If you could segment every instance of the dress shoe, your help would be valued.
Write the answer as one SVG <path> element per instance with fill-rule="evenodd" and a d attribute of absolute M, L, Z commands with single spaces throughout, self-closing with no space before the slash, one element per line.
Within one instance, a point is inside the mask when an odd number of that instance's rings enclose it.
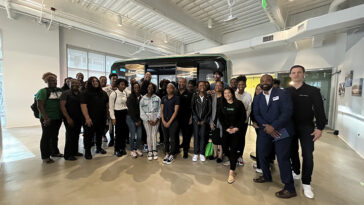
<path fill-rule="evenodd" d="M 126 155 L 128 153 L 124 150 L 126 149 L 121 149 L 120 152 L 122 155 Z"/>
<path fill-rule="evenodd" d="M 119 151 L 114 151 L 114 155 L 118 157 L 122 157 L 124 155 Z"/>
<path fill-rule="evenodd" d="M 92 159 L 92 155 L 90 151 L 89 153 L 85 153 L 85 159 L 87 160 L 91 160 Z"/>
<path fill-rule="evenodd" d="M 84 156 L 82 155 L 84 154 L 77 152 L 79 153 L 75 154 L 75 156 L 80 157 Z"/>
<path fill-rule="evenodd" d="M 216 161 L 218 163 L 222 163 L 223 160 L 221 158 L 217 158 Z"/>
<path fill-rule="evenodd" d="M 56 154 L 53 154 L 50 156 L 55 157 L 64 157 L 64 155 L 60 153 Z"/>
<path fill-rule="evenodd" d="M 47 159 L 43 159 L 43 163 L 47 164 L 51 164 L 55 162 L 53 159 L 49 158 Z"/>
<path fill-rule="evenodd" d="M 71 157 L 65 157 L 65 160 L 69 161 L 73 161 L 77 160 L 77 158 L 73 156 L 69 156 Z"/>
<path fill-rule="evenodd" d="M 271 180 L 265 180 L 263 176 L 261 176 L 252 180 L 256 183 L 260 183 L 271 182 Z"/>
<path fill-rule="evenodd" d="M 97 148 L 95 153 L 106 154 L 107 153 L 104 149 L 100 148 Z"/>
<path fill-rule="evenodd" d="M 283 198 L 287 199 L 290 198 L 295 197 L 297 196 L 296 192 L 291 192 L 287 190 L 284 189 L 278 192 L 276 192 L 275 196 L 279 198 Z"/>

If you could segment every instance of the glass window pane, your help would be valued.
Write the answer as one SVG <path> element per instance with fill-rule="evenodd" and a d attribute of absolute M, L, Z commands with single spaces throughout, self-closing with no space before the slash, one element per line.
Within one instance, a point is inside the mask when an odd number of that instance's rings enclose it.
<path fill-rule="evenodd" d="M 89 52 L 88 59 L 89 70 L 95 71 L 104 72 L 105 75 L 105 56 L 103 55 Z"/>
<path fill-rule="evenodd" d="M 87 53 L 88 52 L 84 51 L 73 49 L 68 48 L 67 50 L 68 58 L 68 67 L 82 69 L 86 70 L 87 68 Z"/>
<path fill-rule="evenodd" d="M 84 77 L 84 81 L 86 81 L 88 78 L 88 72 L 84 70 L 80 69 L 68 68 L 68 77 L 76 78 L 77 73 L 83 73 Z"/>
<path fill-rule="evenodd" d="M 94 76 L 98 78 L 101 76 L 104 76 L 105 74 L 105 72 L 93 71 L 90 70 L 88 74 L 90 76 L 88 77 Z"/>
<path fill-rule="evenodd" d="M 115 61 L 118 61 L 122 59 L 110 56 L 106 56 L 106 72 L 109 73 L 110 73 L 111 67 Z"/>

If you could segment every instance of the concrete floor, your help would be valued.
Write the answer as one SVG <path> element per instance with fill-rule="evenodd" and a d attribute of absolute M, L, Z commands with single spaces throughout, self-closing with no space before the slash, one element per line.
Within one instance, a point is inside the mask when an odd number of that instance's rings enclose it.
<path fill-rule="evenodd" d="M 147 161 L 146 157 L 135 159 L 128 157 L 117 158 L 112 155 L 112 148 L 107 149 L 107 155 L 96 155 L 93 160 L 87 161 L 82 158 L 72 162 L 61 159 L 56 159 L 56 163 L 48 165 L 42 164 L 40 158 L 39 143 L 41 130 L 39 127 L 21 128 L 3 130 L 3 140 L 4 146 L 3 161 L 0 171 L 0 205 L 17 204 L 35 204 L 40 205 L 73 204 L 102 204 L 106 205 L 113 204 L 202 204 L 235 204 L 315 204 L 319 205 L 332 204 L 347 205 L 364 204 L 364 187 L 359 183 L 364 181 L 364 161 L 343 142 L 334 135 L 326 133 L 316 145 L 315 158 L 315 166 L 312 185 L 316 195 L 315 199 L 307 199 L 303 195 L 300 181 L 295 181 L 298 197 L 287 200 L 275 198 L 274 193 L 282 188 L 279 176 L 278 168 L 276 163 L 273 173 L 273 183 L 261 184 L 256 184 L 251 180 L 257 175 L 252 167 L 254 162 L 249 158 L 249 153 L 255 150 L 255 133 L 253 129 L 248 129 L 246 150 L 244 160 L 246 166 L 237 168 L 238 173 L 236 182 L 230 186 L 227 182 L 228 168 L 213 161 L 203 163 L 191 161 L 191 156 L 186 160 L 179 156 L 172 165 L 163 165 L 161 157 L 158 161 Z M 64 132 L 63 128 L 60 135 L 59 147 L 63 151 L 64 141 Z"/>

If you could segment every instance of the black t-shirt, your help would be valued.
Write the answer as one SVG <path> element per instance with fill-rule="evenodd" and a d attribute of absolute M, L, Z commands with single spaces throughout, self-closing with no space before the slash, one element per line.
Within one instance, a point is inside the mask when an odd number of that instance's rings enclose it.
<path fill-rule="evenodd" d="M 227 103 L 222 103 L 222 104 L 219 108 L 219 115 L 218 115 L 223 128 L 225 130 L 230 127 L 236 127 L 240 129 L 244 123 L 246 119 L 246 111 L 244 106 L 242 102 L 238 100 L 233 100 L 235 101 L 231 104 Z"/>
<path fill-rule="evenodd" d="M 82 93 L 80 103 L 83 104 L 87 104 L 88 112 L 92 120 L 105 120 L 107 116 L 107 105 L 109 101 L 109 98 L 106 92 L 102 91 L 103 90 L 99 91 L 93 92 L 86 90 L 86 91 Z"/>
<path fill-rule="evenodd" d="M 167 121 L 168 122 L 171 118 L 174 112 L 175 106 L 176 105 L 180 105 L 180 100 L 179 96 L 174 96 L 170 99 L 169 100 L 167 95 L 162 98 L 161 103 L 162 104 L 164 105 L 163 110 L 163 114 L 165 121 Z"/>
<path fill-rule="evenodd" d="M 297 89 L 293 87 L 290 87 L 286 89 L 290 94 L 292 98 L 293 106 L 293 114 L 292 118 L 296 126 L 305 125 L 313 125 L 314 116 L 316 120 L 316 125 L 318 129 L 323 130 L 327 123 L 327 119 L 325 114 L 323 102 L 321 94 L 319 89 L 315 87 L 308 85 L 304 83 L 301 87 Z"/>
<path fill-rule="evenodd" d="M 180 98 L 180 105 L 178 113 L 178 118 L 181 120 L 189 120 L 189 119 L 191 116 L 192 111 L 191 106 L 191 102 L 193 93 L 188 91 L 189 90 L 185 90 L 181 95 L 179 91 L 177 91 L 177 96 L 181 97 Z M 185 122 L 188 123 L 188 122 L 189 121 Z"/>
<path fill-rule="evenodd" d="M 82 113 L 80 105 L 80 99 L 81 95 L 80 93 L 76 94 L 73 93 L 72 90 L 68 90 L 63 92 L 60 98 L 61 101 L 66 101 L 66 105 L 65 106 L 68 113 L 70 117 L 74 120 L 81 120 L 82 118 Z"/>

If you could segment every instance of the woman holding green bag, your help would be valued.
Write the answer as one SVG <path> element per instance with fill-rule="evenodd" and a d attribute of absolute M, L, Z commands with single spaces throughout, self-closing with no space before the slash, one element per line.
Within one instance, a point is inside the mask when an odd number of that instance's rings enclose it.
<path fill-rule="evenodd" d="M 217 163 L 221 163 L 222 161 L 223 152 L 222 147 L 222 138 L 223 129 L 217 114 L 220 107 L 222 103 L 223 96 L 222 91 L 223 91 L 224 83 L 221 81 L 217 81 L 215 87 L 215 94 L 212 95 L 212 113 L 210 121 L 210 126 L 212 133 L 211 140 L 212 138 L 213 148 L 213 156 L 214 160 L 216 158 Z"/>
<path fill-rule="evenodd" d="M 239 147 L 241 138 L 241 134 L 242 126 L 246 119 L 246 111 L 244 106 L 242 102 L 236 99 L 232 88 L 224 88 L 224 97 L 222 101 L 222 104 L 219 109 L 219 119 L 222 125 L 223 131 L 223 148 L 225 152 L 229 158 L 230 162 L 230 168 L 228 180 L 229 185 L 235 181 L 235 171 L 238 158 L 240 154 Z"/>

